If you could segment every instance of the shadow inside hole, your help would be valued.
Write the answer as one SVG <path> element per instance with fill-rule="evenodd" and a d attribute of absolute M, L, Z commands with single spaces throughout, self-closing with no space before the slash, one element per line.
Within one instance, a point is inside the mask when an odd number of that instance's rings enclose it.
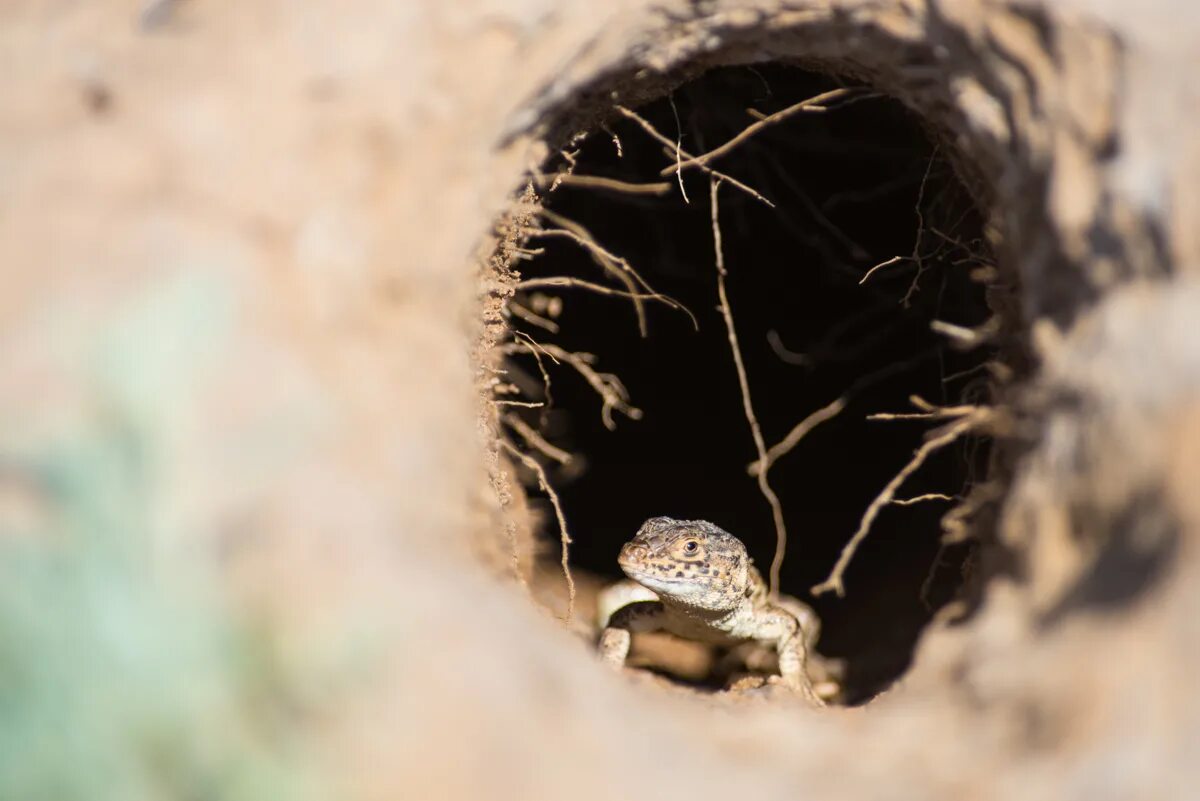
<path fill-rule="evenodd" d="M 936 609 L 951 599 L 960 581 L 966 545 L 939 552 L 940 518 L 950 506 L 941 500 L 885 507 L 845 575 L 846 598 L 809 596 L 808 588 L 825 578 L 867 507 L 937 424 L 926 421 L 867 421 L 871 412 L 911 412 L 910 395 L 948 406 L 983 392 L 987 352 L 958 352 L 929 328 L 933 319 L 974 327 L 988 318 L 981 285 L 970 273 L 989 259 L 978 215 L 954 173 L 914 118 L 895 100 L 873 97 L 819 113 L 803 113 L 764 131 L 712 165 L 756 189 L 777 204 L 773 209 L 726 184 L 721 189 L 721 218 L 729 293 L 756 411 L 768 446 L 782 439 L 799 420 L 854 388 L 844 412 L 816 429 L 772 468 L 771 482 L 782 500 L 790 540 L 781 578 L 782 590 L 814 605 L 824 622 L 819 652 L 846 661 L 848 700 L 865 700 L 906 669 L 918 634 Z M 561 302 L 555 334 L 513 318 L 514 326 L 540 341 L 596 355 L 596 370 L 618 375 L 645 416 L 636 422 L 617 414 L 615 431 L 602 425 L 597 394 L 575 370 L 550 363 L 552 406 L 520 412 L 552 442 L 578 455 L 572 466 L 550 470 L 571 527 L 573 567 L 617 578 L 616 553 L 646 517 L 707 518 L 742 538 L 765 576 L 776 538 L 769 509 L 746 467 L 756 456 L 717 299 L 707 175 L 697 169 L 684 172 L 685 201 L 678 187 L 663 196 L 632 195 L 564 184 L 547 196 L 546 208 L 584 226 L 607 250 L 624 257 L 657 290 L 683 303 L 697 316 L 698 331 L 683 312 L 648 302 L 649 338 L 640 337 L 632 303 L 578 289 L 539 289 L 517 294 L 516 303 L 544 312 Z M 755 120 L 746 109 L 768 114 L 838 85 L 830 78 L 783 65 L 715 69 L 663 99 L 638 110 L 646 120 L 695 155 L 725 142 Z M 652 183 L 675 158 L 630 120 L 612 126 L 621 147 L 605 132 L 593 133 L 571 147 L 576 174 Z M 968 438 L 936 454 L 901 488 L 898 499 L 935 492 L 960 497 L 984 465 L 983 443 Z M 545 251 L 521 267 L 522 278 L 569 276 L 619 287 L 575 241 L 540 236 L 531 244 Z M 532 358 L 518 355 L 509 365 L 524 387 L 542 385 Z M 862 281 L 871 266 L 900 257 Z M 566 159 L 557 159 L 546 172 L 563 169 Z"/>

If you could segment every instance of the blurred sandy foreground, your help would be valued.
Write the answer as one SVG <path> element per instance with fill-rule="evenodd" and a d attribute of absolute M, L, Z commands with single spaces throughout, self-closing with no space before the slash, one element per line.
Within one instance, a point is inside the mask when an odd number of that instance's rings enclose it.
<path fill-rule="evenodd" d="M 1200 22 L 1190 4 L 1160 0 L 1132 9 L 1102 0 L 1036 5 L 977 2 L 679 2 L 555 0 L 181 3 L 10 2 L 0 12 L 0 794 L 14 800 L 524 798 L 1183 799 L 1200 785 L 1198 560 L 1200 451 L 1200 327 L 1196 51 Z M 990 74 L 1004 122 L 1050 175 L 1049 225 L 1094 286 L 1079 294 L 1031 268 L 1022 276 L 1034 319 L 1074 303 L 1070 321 L 1042 329 L 1038 385 L 1049 437 L 1023 458 L 1000 531 L 1025 569 L 990 582 L 986 607 L 968 626 L 932 632 L 903 686 L 863 709 L 813 712 L 788 701 L 706 699 L 613 675 L 595 662 L 585 637 L 566 630 L 477 556 L 504 528 L 486 475 L 487 417 L 475 394 L 479 264 L 494 221 L 540 156 L 537 122 L 605 71 L 663 67 L 719 49 L 728 35 L 764 56 L 805 51 L 805 25 L 821 32 L 822 55 L 858 60 L 903 87 L 887 49 L 857 50 L 853 32 L 913 46 L 948 45 L 944 77 Z M 1108 578 L 1091 570 L 1120 537 L 1163 556 L 1153 581 L 1109 604 L 1065 603 L 1073 589 Z M 1114 96 L 1109 145 L 1092 153 L 1067 141 Z M 1094 273 L 1095 221 L 1130 244 Z M 1114 44 L 1106 73 L 1078 68 L 1098 40 Z M 980 105 L 959 119 L 962 130 L 989 137 Z"/>

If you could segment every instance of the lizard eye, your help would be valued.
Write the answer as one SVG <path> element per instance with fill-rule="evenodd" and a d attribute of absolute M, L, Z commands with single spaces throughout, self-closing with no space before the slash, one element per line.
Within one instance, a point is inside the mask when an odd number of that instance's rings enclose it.
<path fill-rule="evenodd" d="M 685 553 L 689 554 L 693 554 L 697 552 L 699 548 L 697 541 L 693 540 L 689 540 L 684 543 L 683 549 Z"/>

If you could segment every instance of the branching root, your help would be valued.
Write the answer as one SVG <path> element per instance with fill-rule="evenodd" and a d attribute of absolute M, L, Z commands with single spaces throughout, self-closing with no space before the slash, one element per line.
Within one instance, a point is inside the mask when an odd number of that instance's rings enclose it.
<path fill-rule="evenodd" d="M 530 455 L 523 453 L 506 440 L 500 439 L 501 446 L 533 472 L 537 476 L 541 490 L 546 493 L 555 511 L 560 531 L 561 555 L 561 566 L 568 592 L 567 606 L 564 621 L 569 623 L 573 618 L 576 589 L 569 565 L 569 546 L 572 540 L 569 534 L 561 503 L 557 494 L 548 480 L 544 469 L 540 463 Z"/>
<path fill-rule="evenodd" d="M 810 589 L 815 596 L 832 591 L 842 598 L 845 594 L 844 574 L 862 542 L 868 534 L 872 524 L 882 509 L 893 501 L 896 492 L 924 463 L 930 455 L 971 431 L 980 429 L 992 423 L 995 417 L 995 410 L 989 407 L 974 407 L 968 412 L 956 413 L 954 421 L 935 431 L 915 452 L 910 460 L 883 489 L 867 508 L 856 531 L 842 550 L 831 572 L 825 580 Z"/>

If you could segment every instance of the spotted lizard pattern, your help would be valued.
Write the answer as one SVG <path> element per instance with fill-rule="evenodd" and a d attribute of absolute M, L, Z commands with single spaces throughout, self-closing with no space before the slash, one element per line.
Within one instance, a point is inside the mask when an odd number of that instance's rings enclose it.
<path fill-rule="evenodd" d="M 819 633 L 819 623 L 814 611 L 795 600 L 786 607 L 770 602 L 766 585 L 739 539 L 710 522 L 656 517 L 646 521 L 633 539 L 623 546 L 617 562 L 629 578 L 657 595 L 657 600 L 634 600 L 615 610 L 601 634 L 599 648 L 603 659 L 612 665 L 623 666 L 630 650 L 632 632 L 666 631 L 684 638 L 730 648 L 749 641 L 772 646 L 778 654 L 780 677 L 776 680 L 820 704 L 806 670 L 807 657 Z"/>

